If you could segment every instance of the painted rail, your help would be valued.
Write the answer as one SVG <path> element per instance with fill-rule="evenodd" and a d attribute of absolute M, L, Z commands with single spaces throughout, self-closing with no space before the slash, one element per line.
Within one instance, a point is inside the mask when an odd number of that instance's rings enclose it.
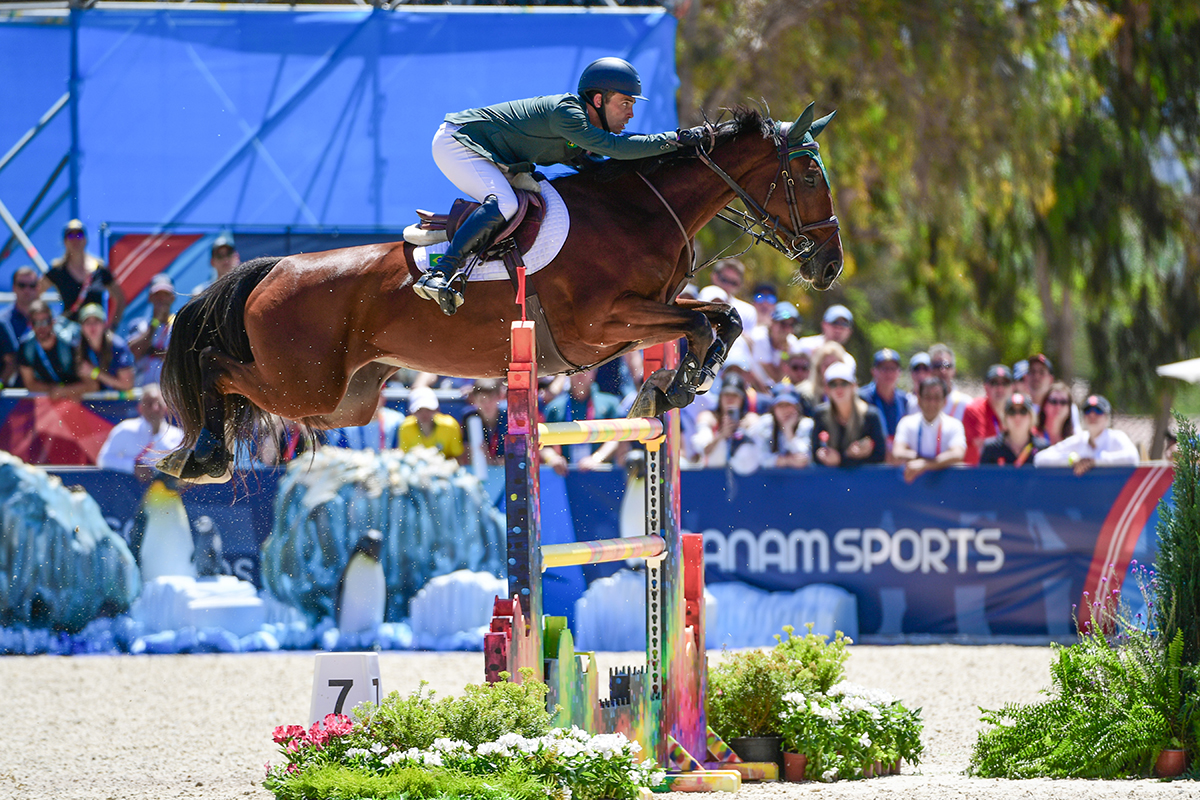
<path fill-rule="evenodd" d="M 542 423 L 538 425 L 538 439 L 541 446 L 566 445 L 615 441 L 633 441 L 645 443 L 661 439 L 664 435 L 664 425 L 662 420 L 655 418 L 628 418 L 624 419 L 603 419 L 554 423 Z"/>
<path fill-rule="evenodd" d="M 645 535 L 636 537 L 547 545 L 541 547 L 543 569 L 575 565 L 605 563 L 633 558 L 652 558 L 662 555 L 666 549 L 666 540 L 660 535 Z"/>

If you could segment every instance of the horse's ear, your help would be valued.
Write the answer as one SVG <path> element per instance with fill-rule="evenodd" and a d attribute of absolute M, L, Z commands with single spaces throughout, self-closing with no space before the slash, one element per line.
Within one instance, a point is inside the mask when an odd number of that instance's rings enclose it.
<path fill-rule="evenodd" d="M 815 139 L 836 114 L 836 109 L 835 111 L 813 122 L 809 130 L 813 138 Z"/>
<path fill-rule="evenodd" d="M 788 138 L 790 144 L 795 145 L 800 143 L 804 136 L 808 131 L 813 122 L 814 116 L 814 107 L 815 103 L 810 103 L 794 124 L 790 127 Z"/>

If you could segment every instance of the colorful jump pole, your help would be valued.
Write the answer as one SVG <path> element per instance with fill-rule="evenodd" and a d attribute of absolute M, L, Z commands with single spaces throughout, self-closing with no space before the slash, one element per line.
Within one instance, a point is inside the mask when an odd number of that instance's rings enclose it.
<path fill-rule="evenodd" d="M 741 780 L 737 771 L 702 769 L 709 742 L 704 710 L 706 683 L 703 601 L 703 544 L 701 535 L 680 532 L 679 457 L 680 427 L 678 410 L 660 419 L 597 420 L 538 425 L 536 352 L 533 322 L 513 322 L 506 440 L 506 486 L 508 599 L 497 598 L 490 632 L 485 639 L 485 667 L 489 681 L 498 680 L 502 671 L 515 676 L 526 666 L 551 686 L 550 701 L 562 706 L 557 724 L 575 724 L 594 733 L 619 731 L 638 741 L 663 764 L 685 770 L 669 779 L 674 790 L 736 790 Z M 541 547 L 540 543 L 539 450 L 544 445 L 615 441 L 642 441 L 646 447 L 646 531 L 642 537 Z M 541 575 L 544 569 L 571 564 L 609 562 L 633 557 L 646 558 L 646 667 L 617 669 L 609 677 L 609 700 L 600 701 L 594 655 L 576 652 L 564 618 L 542 618 Z M 644 375 L 678 365 L 676 344 L 644 350 Z"/>

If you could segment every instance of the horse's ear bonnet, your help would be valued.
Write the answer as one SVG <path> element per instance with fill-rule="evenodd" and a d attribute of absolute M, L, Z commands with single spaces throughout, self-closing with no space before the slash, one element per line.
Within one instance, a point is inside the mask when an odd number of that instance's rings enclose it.
<path fill-rule="evenodd" d="M 814 120 L 814 103 L 810 103 L 796 121 L 790 127 L 788 133 L 788 141 L 790 145 L 796 146 L 808 141 L 814 140 L 826 126 L 836 113 L 835 111 L 824 117 Z"/>

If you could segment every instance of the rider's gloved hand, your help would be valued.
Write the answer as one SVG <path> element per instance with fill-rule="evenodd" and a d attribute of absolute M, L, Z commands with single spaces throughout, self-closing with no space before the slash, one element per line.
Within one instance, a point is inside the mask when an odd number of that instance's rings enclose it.
<path fill-rule="evenodd" d="M 680 129 L 676 131 L 677 141 L 681 147 L 695 146 L 699 146 L 708 141 L 709 137 L 708 129 L 704 126 L 696 126 L 696 127 Z"/>

